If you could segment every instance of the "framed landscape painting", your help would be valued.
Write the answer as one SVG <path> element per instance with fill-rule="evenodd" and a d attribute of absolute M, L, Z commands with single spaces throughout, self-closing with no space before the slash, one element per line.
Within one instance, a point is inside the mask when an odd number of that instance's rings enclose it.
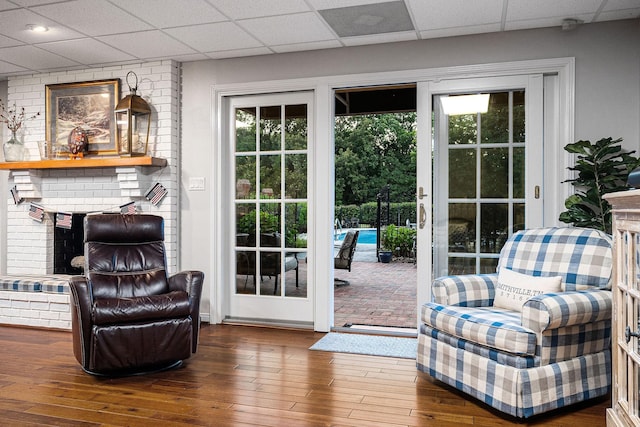
<path fill-rule="evenodd" d="M 119 101 L 120 89 L 120 79 L 113 79 L 74 83 L 50 84 L 45 86 L 46 140 L 51 142 L 54 152 L 59 153 L 68 152 L 67 144 L 70 133 L 76 126 L 81 128 L 88 134 L 88 154 L 101 155 L 116 155 L 116 127 L 114 109 Z"/>

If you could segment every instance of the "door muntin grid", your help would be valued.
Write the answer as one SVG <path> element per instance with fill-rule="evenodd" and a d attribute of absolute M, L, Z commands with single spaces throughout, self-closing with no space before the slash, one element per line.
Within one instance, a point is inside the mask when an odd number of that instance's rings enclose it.
<path fill-rule="evenodd" d="M 308 145 L 307 104 L 279 104 L 263 106 L 236 108 L 235 113 L 235 224 L 236 294 L 307 298 L 307 286 L 300 286 L 301 282 L 306 284 L 306 269 L 300 267 L 300 263 L 305 262 L 306 250 L 308 179 L 307 175 Z"/>

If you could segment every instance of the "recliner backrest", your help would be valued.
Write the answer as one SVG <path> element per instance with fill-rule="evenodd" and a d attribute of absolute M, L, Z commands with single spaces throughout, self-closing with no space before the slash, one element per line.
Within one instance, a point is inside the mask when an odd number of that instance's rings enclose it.
<path fill-rule="evenodd" d="M 588 288 L 610 289 L 613 260 L 611 236 L 601 231 L 592 229 L 572 227 L 556 227 L 522 230 L 514 233 L 507 241 L 501 251 L 498 266 L 498 270 L 503 267 L 525 274 L 536 276 L 561 276 L 564 290 L 572 290 Z"/>
<path fill-rule="evenodd" d="M 133 215 L 111 214 L 86 215 L 84 223 L 85 274 L 91 283 L 93 298 L 127 298 L 162 294 L 168 292 L 168 288 L 164 242 L 164 225 L 162 217 L 145 214 Z"/>

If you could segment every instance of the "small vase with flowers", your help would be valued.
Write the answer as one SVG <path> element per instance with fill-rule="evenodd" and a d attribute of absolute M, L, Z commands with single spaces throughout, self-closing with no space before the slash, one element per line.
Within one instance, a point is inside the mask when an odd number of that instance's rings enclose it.
<path fill-rule="evenodd" d="M 13 107 L 7 106 L 0 100 L 0 122 L 4 122 L 11 133 L 11 138 L 5 142 L 3 146 L 5 161 L 20 161 L 24 160 L 26 151 L 24 145 L 24 141 L 18 137 L 18 131 L 22 126 L 25 121 L 34 119 L 40 115 L 39 112 L 31 116 L 27 116 L 24 107 L 18 108 L 14 102 Z"/>

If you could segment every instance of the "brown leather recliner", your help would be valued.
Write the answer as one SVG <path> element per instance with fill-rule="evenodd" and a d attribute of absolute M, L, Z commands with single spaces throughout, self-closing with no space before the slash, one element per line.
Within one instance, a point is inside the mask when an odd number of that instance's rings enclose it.
<path fill-rule="evenodd" d="M 199 307 L 204 276 L 201 271 L 183 271 L 168 278 L 164 242 L 164 223 L 162 217 L 151 215 L 98 214 L 86 216 L 84 222 L 84 236 L 85 276 L 73 276 L 70 281 L 71 295 L 73 350 L 76 358 L 86 372 L 101 375 L 119 375 L 153 371 L 177 366 L 196 352 L 199 332 Z"/>

